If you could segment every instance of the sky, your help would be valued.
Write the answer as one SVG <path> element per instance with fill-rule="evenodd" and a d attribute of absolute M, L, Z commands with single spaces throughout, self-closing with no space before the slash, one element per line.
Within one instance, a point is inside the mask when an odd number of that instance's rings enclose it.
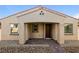
<path fill-rule="evenodd" d="M 31 8 L 36 7 L 36 5 L 0 5 L 0 18 L 3 18 L 16 13 L 22 11 L 27 10 Z M 79 5 L 42 5 L 48 8 L 49 9 L 56 10 L 57 11 L 65 14 L 76 18 L 79 18 Z"/>

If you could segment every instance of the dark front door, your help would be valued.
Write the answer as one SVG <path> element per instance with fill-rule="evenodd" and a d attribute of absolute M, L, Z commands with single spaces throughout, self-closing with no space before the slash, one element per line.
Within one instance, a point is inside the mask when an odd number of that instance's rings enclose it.
<path fill-rule="evenodd" d="M 52 28 L 52 24 L 46 24 L 46 35 L 45 33 L 46 37 L 47 38 L 51 38 L 51 35 L 52 31 L 51 33 Z"/>

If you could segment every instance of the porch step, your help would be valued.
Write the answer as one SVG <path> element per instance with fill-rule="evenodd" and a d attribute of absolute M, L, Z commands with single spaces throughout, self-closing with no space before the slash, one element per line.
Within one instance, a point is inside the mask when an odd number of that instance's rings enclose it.
<path fill-rule="evenodd" d="M 29 39 L 28 42 L 27 40 L 25 44 L 46 44 L 50 43 L 51 40 L 52 42 L 52 39 L 42 39 L 36 38 L 38 39 L 35 38 L 33 39 Z"/>

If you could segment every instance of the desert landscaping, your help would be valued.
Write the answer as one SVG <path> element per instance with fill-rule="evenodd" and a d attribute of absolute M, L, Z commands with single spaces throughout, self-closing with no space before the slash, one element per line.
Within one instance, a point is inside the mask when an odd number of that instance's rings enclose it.
<path fill-rule="evenodd" d="M 51 49 L 49 46 L 38 46 L 38 45 L 37 46 L 31 46 L 30 44 L 29 46 L 4 46 L 4 47 L 0 47 L 0 53 L 53 53 L 53 49 Z M 64 52 L 63 53 L 79 53 L 79 47 L 63 47 L 64 48 Z M 55 52 L 54 52 L 55 53 Z M 57 52 L 56 53 L 57 53 Z M 61 52 L 62 53 L 62 52 Z"/>
<path fill-rule="evenodd" d="M 24 45 L 20 45 L 20 44 L 15 44 L 15 42 L 14 41 L 10 41 L 10 42 L 8 41 L 8 42 L 5 41 L 5 42 L 1 42 L 2 44 L 0 44 L 0 53 L 78 53 L 79 52 L 79 47 L 78 46 L 69 46 L 68 42 L 66 42 L 67 44 L 65 46 L 62 46 L 59 44 L 56 41 L 53 40 L 40 40 L 39 38 L 38 40 L 28 40 Z M 77 43 L 76 41 L 75 42 Z M 6 43 L 4 44 L 4 43 Z M 68 46 L 67 45 L 68 44 Z M 12 43 L 11 43 L 12 42 Z"/>

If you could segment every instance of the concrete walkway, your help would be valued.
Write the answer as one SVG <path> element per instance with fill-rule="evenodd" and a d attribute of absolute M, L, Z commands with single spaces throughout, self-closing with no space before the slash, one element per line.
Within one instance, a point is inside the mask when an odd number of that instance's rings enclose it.
<path fill-rule="evenodd" d="M 31 39 L 27 41 L 26 44 L 47 44 L 51 47 L 49 48 L 52 49 L 53 53 L 64 53 L 64 49 L 62 48 L 58 42 L 52 39 Z"/>
<path fill-rule="evenodd" d="M 62 48 L 59 44 L 54 41 L 51 41 L 51 43 L 49 43 L 50 48 L 53 49 L 53 53 L 64 53 L 65 52 L 64 48 Z"/>

